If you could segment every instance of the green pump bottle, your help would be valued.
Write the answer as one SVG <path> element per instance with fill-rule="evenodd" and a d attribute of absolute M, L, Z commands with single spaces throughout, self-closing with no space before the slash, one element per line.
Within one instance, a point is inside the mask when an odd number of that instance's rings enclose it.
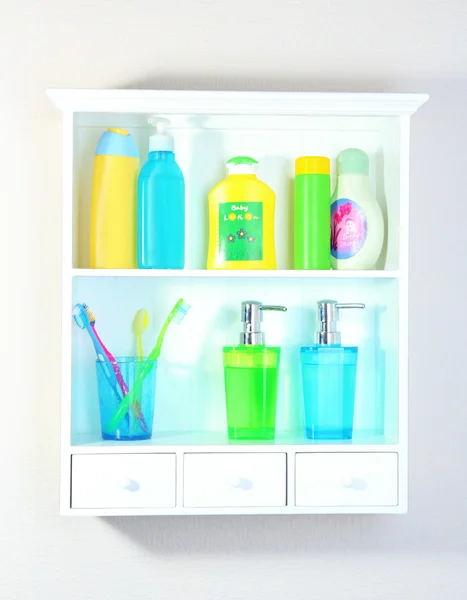
<path fill-rule="evenodd" d="M 245 329 L 240 335 L 240 345 L 224 347 L 223 352 L 228 431 L 229 440 L 269 440 L 275 438 L 276 414 L 280 357 L 280 347 L 266 346 L 261 326 L 263 312 L 268 310 L 287 311 L 286 307 L 265 305 L 255 301 L 246 301 L 241 304 L 241 319 Z"/>

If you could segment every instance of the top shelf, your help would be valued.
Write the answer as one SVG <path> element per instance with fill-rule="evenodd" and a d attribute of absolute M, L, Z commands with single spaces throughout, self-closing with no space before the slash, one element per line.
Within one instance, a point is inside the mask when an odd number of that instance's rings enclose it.
<path fill-rule="evenodd" d="M 356 94 L 276 92 L 228 92 L 133 90 L 49 90 L 48 95 L 67 115 L 64 121 L 64 262 L 66 276 L 81 277 L 209 278 L 308 279 L 348 280 L 363 279 L 396 279 L 407 270 L 408 204 L 408 152 L 409 132 L 408 119 L 429 97 L 423 94 Z M 185 177 L 186 193 L 185 271 L 90 270 L 90 215 L 95 151 L 102 132 L 109 127 L 120 127 L 128 130 L 135 141 L 142 165 L 146 159 L 151 130 L 146 117 L 153 113 L 170 118 L 178 162 Z M 321 155 L 331 158 L 331 189 L 335 189 L 337 156 L 344 148 L 362 148 L 370 158 L 370 185 L 382 212 L 385 225 L 384 245 L 374 270 L 366 272 L 293 271 L 293 221 L 295 161 L 298 156 Z M 206 272 L 208 229 L 208 196 L 213 187 L 225 178 L 225 161 L 232 156 L 252 155 L 259 162 L 258 177 L 274 191 L 276 197 L 275 218 L 275 245 L 278 271 Z"/>
<path fill-rule="evenodd" d="M 321 278 L 330 279 L 398 279 L 400 275 L 399 270 L 356 270 L 342 271 L 332 270 L 326 271 L 310 270 L 306 271 L 300 270 L 217 270 L 195 269 L 172 270 L 120 269 L 75 269 L 72 270 L 72 277 L 141 277 L 166 278 L 170 277 L 179 278 L 196 278 L 200 277 L 211 278 L 264 278 L 283 279 L 298 278 L 317 279 Z"/>
<path fill-rule="evenodd" d="M 76 112 L 148 113 L 185 114 L 211 115 L 216 114 L 247 115 L 275 115 L 390 116 L 412 115 L 429 99 L 427 94 L 340 93 L 278 92 L 177 91 L 141 90 L 86 90 L 48 89 L 47 94 L 61 110 Z"/>

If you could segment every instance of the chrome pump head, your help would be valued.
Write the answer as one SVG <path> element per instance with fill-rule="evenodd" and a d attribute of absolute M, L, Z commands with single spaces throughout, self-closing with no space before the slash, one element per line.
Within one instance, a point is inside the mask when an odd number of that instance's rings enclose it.
<path fill-rule="evenodd" d="M 337 322 L 339 318 L 339 309 L 355 308 L 364 309 L 365 305 L 361 303 L 338 303 L 334 300 L 320 300 L 317 304 L 317 319 L 318 329 L 315 333 L 315 343 L 321 345 L 339 345 L 341 342 L 341 333 L 337 329 Z"/>
<path fill-rule="evenodd" d="M 288 309 L 284 306 L 266 305 L 256 301 L 246 301 L 241 303 L 241 320 L 243 323 L 244 330 L 240 335 L 240 343 L 246 345 L 264 345 L 265 341 L 265 336 L 261 329 L 261 326 L 263 311 L 280 311 L 284 312 Z"/>

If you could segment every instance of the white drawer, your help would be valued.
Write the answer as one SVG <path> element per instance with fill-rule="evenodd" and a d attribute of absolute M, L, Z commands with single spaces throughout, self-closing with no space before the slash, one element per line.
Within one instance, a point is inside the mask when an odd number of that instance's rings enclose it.
<path fill-rule="evenodd" d="M 286 453 L 191 453 L 184 455 L 184 507 L 273 507 L 286 505 Z"/>
<path fill-rule="evenodd" d="M 130 508 L 175 507 L 175 490 L 176 458 L 175 454 L 96 454 L 92 455 L 72 455 L 72 508 Z"/>
<path fill-rule="evenodd" d="M 398 506 L 398 457 L 397 453 L 296 453 L 296 482 L 295 489 L 297 506 Z"/>

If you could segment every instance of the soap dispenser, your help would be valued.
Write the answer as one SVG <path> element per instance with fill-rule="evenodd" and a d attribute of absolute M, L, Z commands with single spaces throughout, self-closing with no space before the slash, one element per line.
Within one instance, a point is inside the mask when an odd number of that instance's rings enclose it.
<path fill-rule="evenodd" d="M 147 121 L 156 127 L 155 133 L 150 137 L 148 158 L 139 175 L 138 182 L 138 267 L 146 269 L 183 269 L 185 257 L 185 187 L 183 174 L 175 159 L 173 137 L 166 131 L 171 122 L 167 119 L 153 116 Z"/>
<path fill-rule="evenodd" d="M 229 440 L 270 440 L 275 438 L 276 410 L 278 389 L 280 354 L 280 347 L 265 346 L 265 335 L 261 328 L 264 311 L 287 311 L 286 307 L 266 305 L 255 301 L 247 301 L 241 303 L 241 320 L 243 324 L 243 331 L 240 335 L 240 345 L 224 347 L 223 353 L 228 431 Z"/>
<path fill-rule="evenodd" d="M 317 330 L 315 334 L 315 344 L 311 347 L 301 347 L 302 374 L 305 415 L 306 438 L 317 440 L 341 440 L 352 439 L 358 350 L 357 346 L 341 346 L 341 334 L 336 330 L 339 317 L 339 310 L 350 308 L 365 308 L 365 304 L 357 303 L 340 304 L 334 300 L 322 300 L 317 303 Z"/>

